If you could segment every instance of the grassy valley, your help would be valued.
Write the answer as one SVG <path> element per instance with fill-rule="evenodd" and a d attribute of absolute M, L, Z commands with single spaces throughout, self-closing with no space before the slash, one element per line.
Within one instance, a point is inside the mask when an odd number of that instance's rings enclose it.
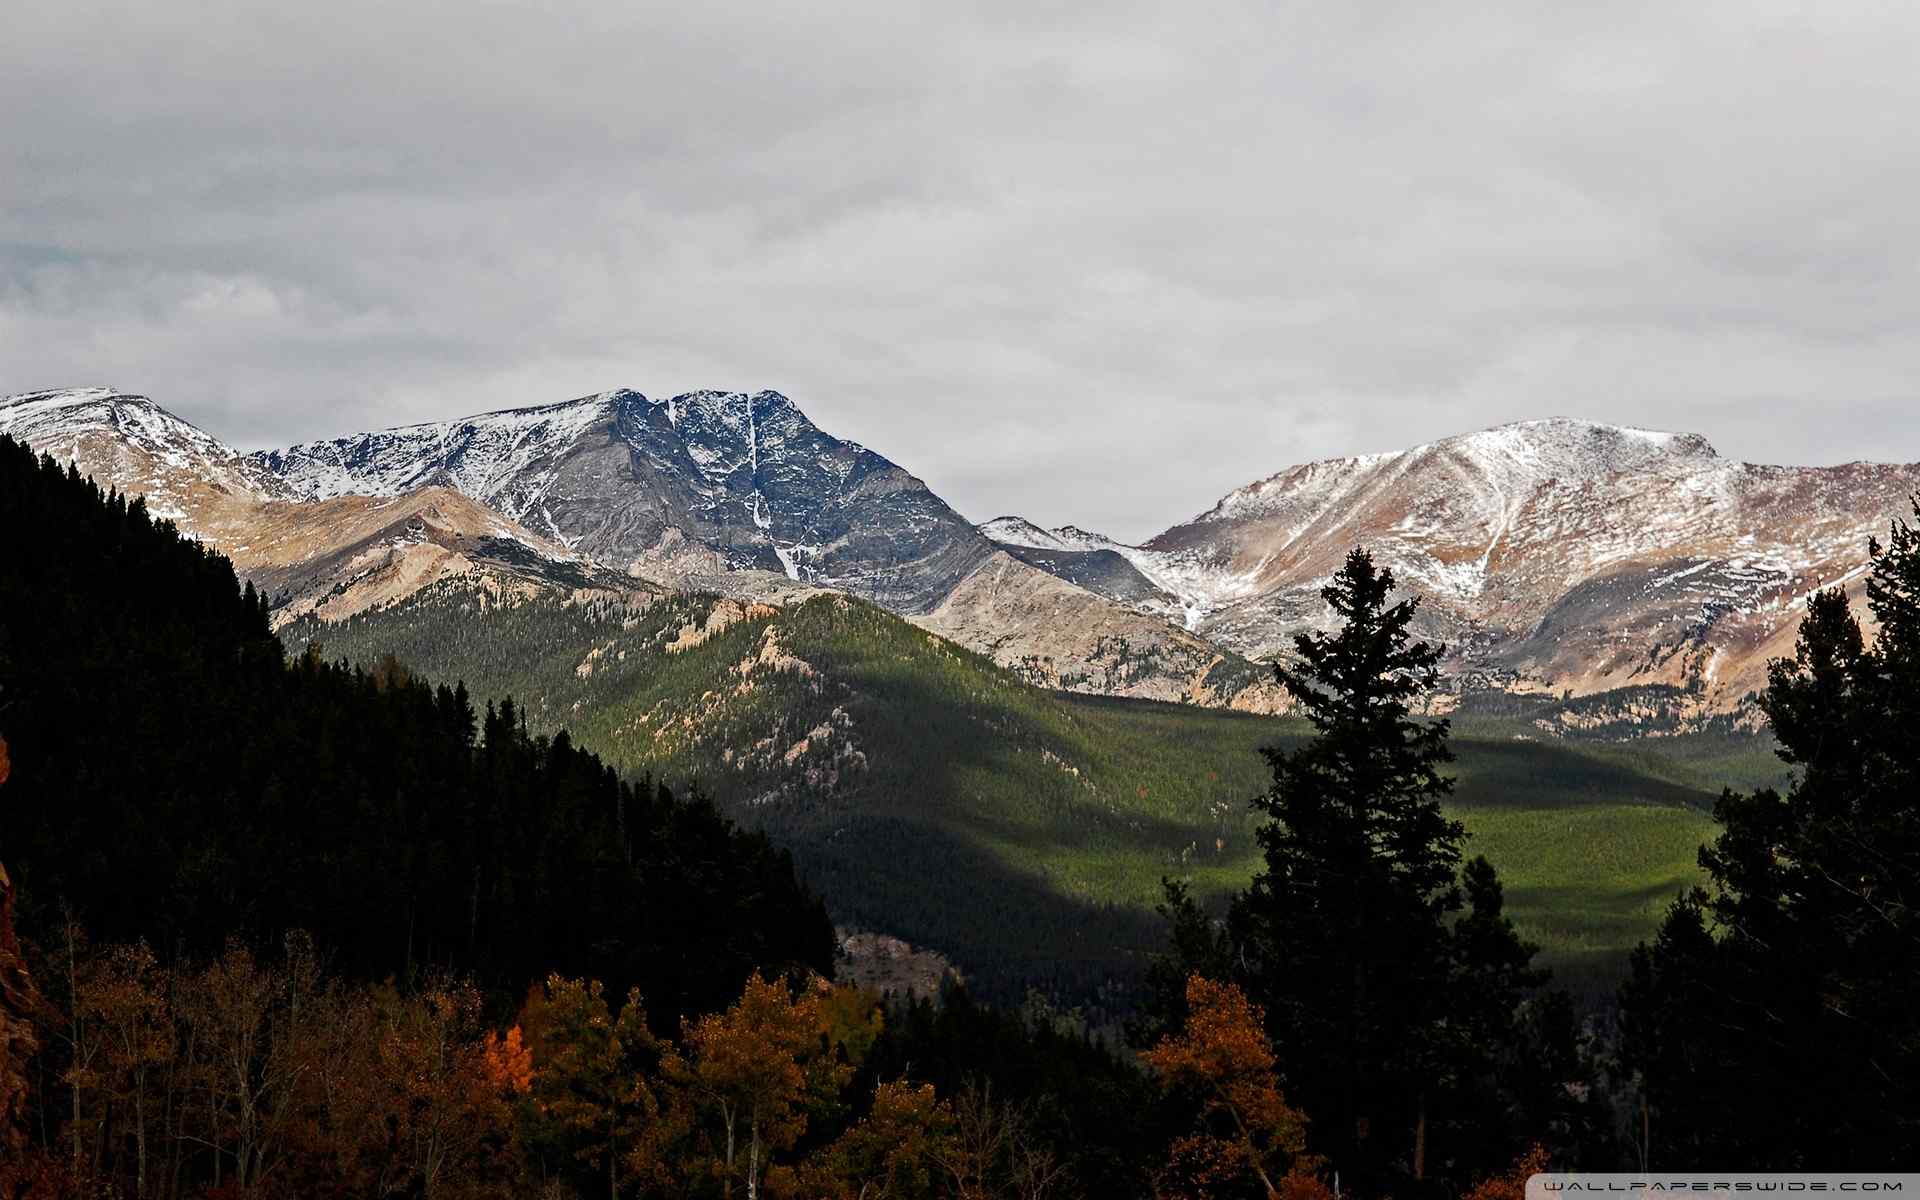
<path fill-rule="evenodd" d="M 1259 859 L 1247 802 L 1269 778 L 1258 748 L 1303 736 L 1298 722 L 1187 706 L 1083 697 L 1031 688 L 1012 673 L 863 602 L 827 595 L 781 610 L 699 595 L 494 603 L 451 580 L 398 605 L 330 626 L 302 621 L 281 632 L 294 649 L 317 639 L 328 656 L 369 663 L 387 653 L 435 679 L 463 678 L 478 697 L 515 696 L 530 727 L 569 734 L 622 770 L 700 786 L 728 811 L 789 845 L 839 921 L 895 934 L 949 953 L 987 992 L 1006 996 L 1031 983 L 1098 1008 L 1109 988 L 1124 988 L 1163 936 L 1153 909 L 1162 876 L 1186 877 L 1213 900 L 1247 881 Z M 1695 851 L 1710 829 L 1707 811 L 1723 782 L 1747 782 L 1774 760 L 1750 737 L 1714 734 L 1623 743 L 1545 738 L 1523 715 L 1469 716 L 1460 723 L 1455 812 L 1503 874 L 1518 921 L 1573 982 L 1602 983 L 1696 872 Z"/>

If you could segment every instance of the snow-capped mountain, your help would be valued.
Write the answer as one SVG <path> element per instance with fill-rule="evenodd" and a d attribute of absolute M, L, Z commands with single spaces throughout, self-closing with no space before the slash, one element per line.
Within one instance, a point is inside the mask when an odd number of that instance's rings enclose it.
<path fill-rule="evenodd" d="M 26 393 L 0 398 L 0 431 L 79 468 L 98 483 L 145 499 L 149 513 L 222 550 L 240 572 L 276 602 L 276 622 L 313 612 L 337 619 L 404 596 L 437 579 L 468 574 L 495 592 L 520 587 L 632 587 L 627 580 L 596 572 L 579 555 L 525 530 L 503 514 L 446 488 L 413 488 L 381 496 L 343 495 L 323 500 L 306 500 L 258 462 L 141 396 L 104 387 Z"/>
<path fill-rule="evenodd" d="M 1050 531 L 1008 517 L 982 526 L 983 533 L 1044 568 L 1044 555 L 1108 553 L 1124 559 L 1159 595 L 1108 592 L 1151 611 L 1177 611 L 1187 628 L 1254 657 L 1283 652 L 1292 632 L 1324 619 L 1318 589 L 1352 546 L 1366 546 L 1422 597 L 1429 630 L 1455 647 L 1455 667 L 1541 687 L 1583 692 L 1646 683 L 1695 684 L 1736 698 L 1764 681 L 1765 659 L 1790 647 L 1800 601 L 1813 589 L 1860 578 L 1868 537 L 1910 509 L 1905 498 L 1920 488 L 1920 466 L 1856 464 L 1827 468 L 1761 466 L 1724 460 L 1703 437 L 1556 419 L 1509 425 L 1390 453 L 1302 464 L 1232 492 L 1208 511 L 1134 548 L 1073 529 Z"/>
<path fill-rule="evenodd" d="M 605 564 L 650 574 L 703 549 L 713 566 L 780 571 L 793 580 L 850 591 L 909 614 L 929 610 L 992 553 L 987 540 L 910 473 L 865 447 L 824 434 L 785 397 L 769 390 L 752 394 L 703 391 L 662 400 L 621 389 L 563 403 L 375 432 L 258 454 L 251 460 L 305 498 L 355 494 L 389 495 L 430 484 L 449 486 Z"/>
<path fill-rule="evenodd" d="M 531 588 L 574 594 L 646 590 L 655 579 L 776 604 L 824 587 L 848 591 L 888 606 L 1045 684 L 1111 694 L 1272 707 L 1272 684 L 1242 659 L 1124 604 L 1008 558 L 911 474 L 862 446 L 823 434 L 784 396 L 704 391 L 657 401 L 630 390 L 242 455 L 142 398 L 106 391 L 22 395 L 0 403 L 19 435 L 128 493 L 146 493 L 153 509 L 230 555 L 239 570 L 274 598 L 277 623 L 309 614 L 328 621 L 399 601 L 438 579 L 465 578 L 484 602 Z"/>
<path fill-rule="evenodd" d="M 267 498 L 281 493 L 278 482 L 256 471 L 244 457 L 218 439 L 161 408 L 147 397 L 100 387 L 22 393 L 0 398 L 0 434 L 7 434 L 63 461 L 73 461 L 103 486 L 146 497 L 148 510 L 156 516 L 188 522 L 234 499 Z"/>
<path fill-rule="evenodd" d="M 1248 661 L 1287 652 L 1292 633 L 1327 619 L 1318 590 L 1352 546 L 1369 547 L 1423 603 L 1426 633 L 1448 642 L 1456 675 L 1512 688 L 1582 694 L 1650 684 L 1683 685 L 1709 705 L 1727 707 L 1763 684 L 1766 659 L 1790 651 L 1802 599 L 1817 587 L 1861 581 L 1867 542 L 1920 491 L 1920 466 L 1777 467 L 1727 461 L 1703 437 L 1560 419 L 1518 423 L 1389 453 L 1300 464 L 1230 493 L 1211 509 L 1137 546 L 1070 526 L 1050 530 L 1010 515 L 974 528 L 911 473 L 873 451 L 821 431 L 784 395 L 707 391 L 657 400 L 629 390 L 243 455 L 136 394 L 85 388 L 0 399 L 0 429 L 66 459 L 220 547 L 292 613 L 344 616 L 451 575 L 471 575 L 489 587 L 635 588 L 634 576 L 764 598 L 828 587 L 871 599 L 1047 684 L 1105 693 L 1271 708 L 1277 697 Z"/>

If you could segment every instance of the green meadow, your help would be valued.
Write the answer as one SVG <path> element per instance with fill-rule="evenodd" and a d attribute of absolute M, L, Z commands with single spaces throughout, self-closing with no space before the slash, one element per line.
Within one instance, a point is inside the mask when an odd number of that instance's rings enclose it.
<path fill-rule="evenodd" d="M 328 654 L 368 663 L 388 652 L 435 680 L 463 679 L 479 698 L 516 696 L 533 728 L 568 734 L 621 769 L 702 791 L 741 822 L 763 828 L 788 847 L 840 922 L 895 934 L 945 952 L 988 994 L 1016 997 L 1032 986 L 1095 1008 L 1116 1006 L 1163 935 L 1154 907 L 1164 878 L 1182 878 L 1217 905 L 1259 869 L 1250 801 L 1270 778 L 1261 747 L 1295 744 L 1306 732 L 1300 722 L 1179 705 L 1075 696 L 1035 689 L 989 661 L 865 603 L 823 598 L 731 626 L 688 650 L 666 651 L 684 626 L 701 624 L 714 599 L 681 596 L 638 611 L 537 600 L 506 607 L 481 606 L 458 588 L 440 586 L 400 605 L 333 626 L 293 625 L 282 636 L 295 649 L 316 638 Z M 1674 896 L 1697 881 L 1696 851 L 1712 835 L 1711 804 L 1723 786 L 1751 786 L 1778 777 L 1780 765 L 1760 738 L 1721 735 L 1588 743 L 1553 739 L 1518 718 L 1462 719 L 1455 735 L 1457 789 L 1450 808 L 1470 833 L 1467 854 L 1485 854 L 1500 870 L 1515 919 L 1566 981 L 1588 991 L 1607 989 Z M 771 643 L 805 670 L 745 667 Z"/>

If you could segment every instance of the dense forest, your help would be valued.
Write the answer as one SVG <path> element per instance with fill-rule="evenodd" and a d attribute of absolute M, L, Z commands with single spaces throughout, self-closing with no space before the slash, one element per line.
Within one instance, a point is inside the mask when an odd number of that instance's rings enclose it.
<path fill-rule="evenodd" d="M 12 750 L 3 856 L 19 893 L 22 931 L 46 943 L 71 917 L 104 941 L 145 940 L 167 956 L 215 954 L 230 935 L 257 941 L 304 929 L 359 978 L 458 970 L 488 988 L 515 991 L 552 970 L 598 978 L 620 992 L 641 985 L 665 1021 L 726 1001 L 753 967 L 831 969 L 833 936 L 822 905 L 796 882 L 788 855 L 728 822 L 704 801 L 619 775 L 561 734 L 531 737 L 509 701 L 477 715 L 464 689 L 302 657 L 287 662 L 259 597 L 238 583 L 229 562 L 127 501 L 9 441 L 0 446 L 0 530 L 8 569 L 0 575 L 0 723 Z"/>
<path fill-rule="evenodd" d="M 0 438 L 0 732 L 0 1199 L 360 1196 L 918 1198 L 1441 1196 L 1512 1200 L 1529 1172 L 1552 1167 L 1685 1169 L 1716 1161 L 1797 1170 L 1898 1166 L 1920 1151 L 1920 1029 L 1908 995 L 1920 968 L 1913 890 L 1920 877 L 1920 534 L 1903 522 L 1869 552 L 1870 638 L 1840 591 L 1814 596 L 1793 658 L 1776 663 L 1763 701 L 1790 781 L 1722 795 L 1698 886 L 1682 890 L 1613 1005 L 1583 1007 L 1554 981 L 1507 907 L 1507 881 L 1456 811 L 1451 725 L 1423 713 L 1440 653 L 1409 634 L 1416 605 L 1360 550 L 1324 592 L 1339 628 L 1301 636 L 1278 676 L 1304 714 L 1296 733 L 1268 744 L 1249 822 L 1258 868 L 1217 907 L 1198 903 L 1192 872 L 1165 871 L 1160 947 L 1123 1046 L 1043 1002 L 986 1007 L 955 982 L 935 996 L 886 996 L 834 981 L 832 927 L 783 849 L 642 774 L 626 776 L 503 700 L 476 708 L 462 685 L 428 684 L 391 658 L 369 671 L 282 649 L 228 563 L 130 502 Z M 781 651 L 767 624 L 747 624 L 748 645 Z"/>

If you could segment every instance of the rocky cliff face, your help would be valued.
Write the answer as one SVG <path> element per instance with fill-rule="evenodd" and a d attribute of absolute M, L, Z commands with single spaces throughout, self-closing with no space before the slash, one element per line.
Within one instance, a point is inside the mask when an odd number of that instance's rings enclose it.
<path fill-rule="evenodd" d="M 624 389 L 551 406 L 478 415 L 457 421 L 382 431 L 253 455 L 251 462 L 304 498 L 357 494 L 391 495 L 430 484 L 449 486 L 599 562 L 636 571 L 661 570 L 699 550 L 728 570 L 776 570 L 797 581 L 848 591 L 906 613 L 927 612 L 992 552 L 985 538 L 912 475 L 867 448 L 822 433 L 784 395 L 703 392 L 659 400 Z"/>
<path fill-rule="evenodd" d="M 933 612 L 913 618 L 921 626 L 993 658 L 1039 686 L 1097 694 L 1200 704 L 1269 713 L 1283 710 L 1288 701 L 1268 670 L 1150 613 L 1130 609 L 1002 551 L 961 582 Z"/>

